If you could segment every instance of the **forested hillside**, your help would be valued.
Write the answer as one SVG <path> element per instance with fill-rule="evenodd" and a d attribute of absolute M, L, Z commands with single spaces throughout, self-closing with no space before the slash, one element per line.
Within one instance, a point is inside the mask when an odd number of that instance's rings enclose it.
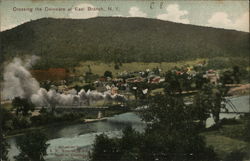
<path fill-rule="evenodd" d="M 82 20 L 45 18 L 29 22 L 7 31 L 1 32 L 1 54 L 5 60 L 16 56 L 29 55 L 37 55 L 42 58 L 37 66 L 38 68 L 53 67 L 66 67 L 75 66 L 78 62 L 83 61 L 90 60 L 106 62 L 169 62 L 185 60 L 189 60 L 197 58 L 226 57 L 240 57 L 245 58 L 249 56 L 249 33 L 230 30 L 219 29 L 189 25 L 170 22 L 153 19 L 139 18 L 103 17 L 87 19 Z"/>

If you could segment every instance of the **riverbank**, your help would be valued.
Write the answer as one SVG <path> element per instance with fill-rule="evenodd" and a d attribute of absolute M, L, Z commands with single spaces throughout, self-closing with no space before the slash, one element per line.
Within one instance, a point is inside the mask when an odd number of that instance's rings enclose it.
<path fill-rule="evenodd" d="M 246 84 L 239 84 L 231 88 L 228 92 L 228 94 L 232 96 L 236 96 L 249 95 L 250 93 L 250 83 Z"/>
<path fill-rule="evenodd" d="M 54 125 L 49 128 L 45 128 L 44 131 L 49 137 L 49 141 L 48 142 L 50 145 L 47 151 L 48 155 L 45 160 L 48 161 L 53 161 L 65 159 L 59 156 L 65 152 L 58 151 L 55 156 L 55 151 L 61 146 L 74 146 L 85 151 L 90 151 L 91 147 L 94 143 L 96 136 L 104 133 L 111 137 L 121 137 L 122 131 L 125 127 L 130 126 L 140 132 L 144 131 L 146 125 L 145 124 L 138 115 L 133 112 L 128 112 L 118 115 L 112 114 L 114 117 L 108 117 L 106 121 L 99 121 L 88 123 L 79 123 L 73 124 L 66 126 L 68 124 L 62 125 Z M 238 132 L 242 125 L 243 124 L 230 124 L 224 125 L 223 123 L 222 129 L 215 129 L 201 133 L 201 135 L 205 137 L 206 145 L 213 146 L 215 150 L 221 158 L 225 157 L 229 153 L 238 149 L 244 152 L 249 148 L 249 144 L 236 137 L 232 137 L 232 132 L 234 135 L 240 133 Z M 247 108 L 249 111 L 249 96 L 244 96 L 242 97 L 232 98 L 232 102 L 235 106 L 239 107 L 239 111 L 245 111 Z M 8 143 L 12 146 L 9 152 L 9 158 L 13 158 L 19 152 L 15 144 L 15 142 L 18 137 L 13 137 L 8 139 Z M 68 156 L 67 160 L 83 161 L 83 158 L 75 158 Z M 221 118 L 230 118 L 223 114 Z M 110 110 L 110 113 L 106 113 L 106 115 L 113 113 L 115 112 Z"/>
<path fill-rule="evenodd" d="M 112 110 L 114 111 L 107 111 L 105 112 L 103 117 L 101 118 L 95 118 L 95 115 L 88 115 L 84 117 L 82 117 L 72 120 L 64 121 L 60 121 L 52 123 L 50 123 L 43 125 L 37 126 L 33 126 L 28 128 L 13 130 L 9 131 L 5 137 L 6 138 L 10 138 L 12 137 L 24 135 L 25 133 L 37 130 L 43 130 L 47 128 L 58 126 L 64 126 L 76 124 L 81 124 L 79 123 L 86 124 L 101 121 L 103 121 L 108 120 L 106 119 L 115 115 L 117 115 L 128 112 L 129 111 Z"/>
<path fill-rule="evenodd" d="M 77 119 L 64 121 L 61 119 L 62 121 L 54 122 L 51 121 L 44 125 L 33 126 L 28 128 L 22 129 L 13 130 L 7 133 L 6 138 L 10 138 L 15 136 L 19 136 L 31 131 L 37 130 L 41 130 L 52 127 L 59 126 L 63 126 L 76 124 L 80 123 L 84 124 L 101 121 L 105 121 L 107 119 L 96 119 L 96 115 L 92 115 L 94 114 L 78 118 Z M 114 110 L 108 110 L 110 111 L 105 111 L 103 117 L 101 118 L 107 118 L 124 113 L 128 112 L 130 111 Z M 228 97 L 231 99 L 238 99 L 236 98 L 240 96 L 235 95 L 235 96 Z M 71 117 L 73 117 L 72 115 Z"/>
<path fill-rule="evenodd" d="M 22 129 L 14 130 L 8 133 L 7 134 L 5 137 L 6 139 L 7 137 L 7 139 L 12 137 L 24 135 L 25 133 L 30 132 L 37 130 L 41 130 L 55 126 L 63 125 L 67 126 L 65 125 L 70 125 L 80 123 L 84 121 L 81 119 L 76 119 L 78 120 L 71 121 L 67 121 L 52 123 L 46 125 L 36 126 L 38 127 L 33 127 Z"/>
<path fill-rule="evenodd" d="M 230 153 L 234 152 L 241 153 L 245 155 L 246 156 L 244 157 L 250 159 L 250 142 L 246 140 L 246 135 L 244 129 L 246 125 L 246 120 L 244 116 L 243 116 L 239 119 L 226 119 L 222 120 L 222 123 L 220 128 L 205 131 L 200 134 L 205 137 L 206 143 L 208 146 L 212 146 L 217 154 L 218 154 L 220 158 L 224 158 L 228 156 Z M 247 161 L 247 159 L 246 160 L 243 161 Z"/>

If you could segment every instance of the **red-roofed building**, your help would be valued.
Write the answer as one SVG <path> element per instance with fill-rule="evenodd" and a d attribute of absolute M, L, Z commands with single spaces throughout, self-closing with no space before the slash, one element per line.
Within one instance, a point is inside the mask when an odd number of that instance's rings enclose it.
<path fill-rule="evenodd" d="M 31 70 L 31 74 L 39 81 L 43 81 L 48 80 L 54 81 L 65 80 L 69 75 L 68 71 L 66 69 L 62 68 L 50 68 L 47 70 Z"/>

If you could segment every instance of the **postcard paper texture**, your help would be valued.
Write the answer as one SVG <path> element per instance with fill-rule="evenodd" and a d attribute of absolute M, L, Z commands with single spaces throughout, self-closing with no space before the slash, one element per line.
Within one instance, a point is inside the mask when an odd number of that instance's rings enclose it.
<path fill-rule="evenodd" d="M 249 103 L 250 79 L 249 5 L 248 0 L 176 0 L 92 0 L 88 1 L 78 0 L 0 0 L 1 59 L 1 109 L 0 113 L 1 141 L 0 161 L 220 161 L 250 161 L 250 108 Z"/>

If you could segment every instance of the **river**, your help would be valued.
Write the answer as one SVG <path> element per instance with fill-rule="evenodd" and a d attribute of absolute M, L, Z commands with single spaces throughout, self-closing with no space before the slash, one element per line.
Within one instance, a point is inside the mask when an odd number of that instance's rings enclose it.
<path fill-rule="evenodd" d="M 62 125 L 45 129 L 45 133 L 50 137 L 48 143 L 50 144 L 47 150 L 48 155 L 45 158 L 46 161 L 83 161 L 87 160 L 88 153 L 91 149 L 94 142 L 95 136 L 104 133 L 111 137 L 121 137 L 122 131 L 125 127 L 130 125 L 139 132 L 143 131 L 145 127 L 145 123 L 142 122 L 139 116 L 132 112 L 129 112 L 114 116 L 109 118 L 105 121 L 89 123 L 85 124 L 83 123 L 71 125 Z M 238 97 L 231 97 L 230 99 L 239 112 L 249 112 L 249 96 L 242 96 Z M 15 141 L 19 137 L 8 138 L 9 145 L 10 143 L 9 157 L 11 161 L 13 160 L 13 156 L 18 155 L 19 151 L 16 146 Z M 226 114 L 224 113 L 219 116 L 222 118 L 229 118 L 238 117 L 238 114 Z M 214 122 L 210 117 L 207 121 L 207 126 L 211 126 Z M 232 111 L 228 104 L 227 106 L 230 112 Z"/>

